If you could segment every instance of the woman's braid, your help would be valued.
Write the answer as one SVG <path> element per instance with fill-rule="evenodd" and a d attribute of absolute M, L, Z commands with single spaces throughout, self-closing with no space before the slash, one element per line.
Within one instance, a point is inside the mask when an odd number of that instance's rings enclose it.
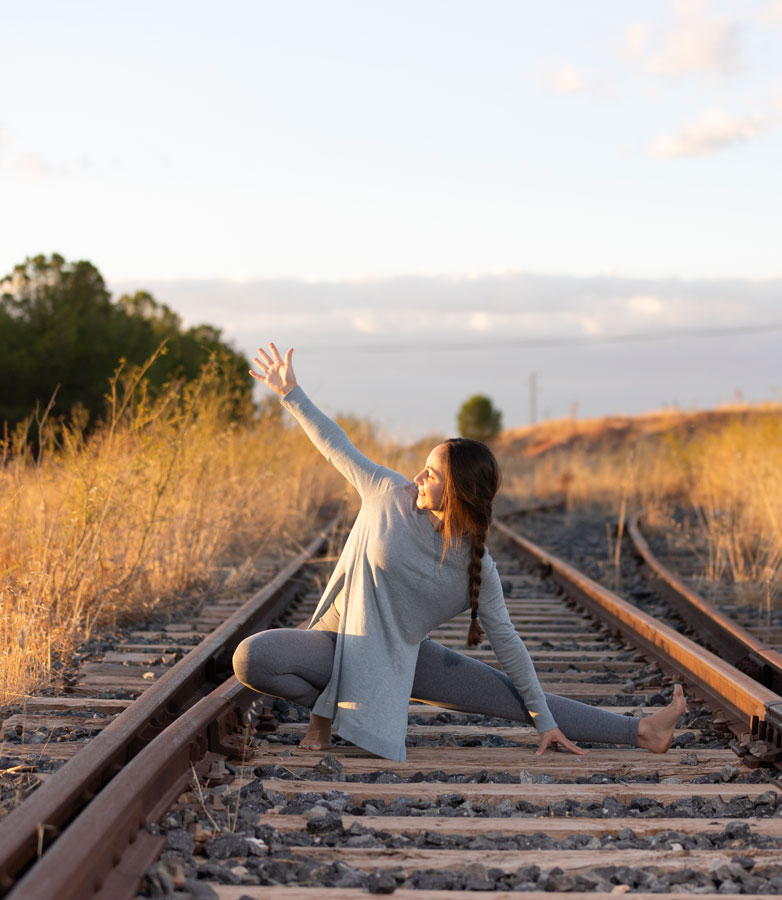
<path fill-rule="evenodd" d="M 468 567 L 468 592 L 471 611 L 471 620 L 467 638 L 467 647 L 476 646 L 483 640 L 484 633 L 478 621 L 479 598 L 482 578 L 482 561 L 485 551 L 485 544 L 492 517 L 493 501 L 501 480 L 499 466 L 489 447 L 481 442 L 465 438 L 453 438 L 446 441 L 447 452 L 445 469 L 446 479 L 443 503 L 445 514 L 443 520 L 443 559 L 451 544 L 459 545 L 463 539 L 470 539 L 470 559 Z"/>
<path fill-rule="evenodd" d="M 478 600 L 481 583 L 482 559 L 485 548 L 486 530 L 481 533 L 472 535 L 471 559 L 468 567 L 469 589 L 471 612 L 471 620 L 467 638 L 467 647 L 479 646 L 485 634 L 478 621 Z"/>

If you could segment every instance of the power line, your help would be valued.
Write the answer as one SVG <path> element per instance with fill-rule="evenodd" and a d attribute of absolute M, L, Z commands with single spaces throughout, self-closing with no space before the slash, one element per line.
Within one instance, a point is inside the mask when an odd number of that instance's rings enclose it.
<path fill-rule="evenodd" d="M 699 339 L 758 334 L 782 331 L 782 323 L 767 323 L 735 327 L 687 329 L 599 336 L 556 336 L 532 338 L 513 338 L 504 340 L 459 342 L 436 344 L 399 343 L 393 344 L 340 345 L 296 347 L 297 353 L 310 355 L 339 353 L 348 354 L 432 353 L 462 351 L 512 349 L 525 348 L 585 347 L 609 344 L 636 343 L 688 339 Z"/>

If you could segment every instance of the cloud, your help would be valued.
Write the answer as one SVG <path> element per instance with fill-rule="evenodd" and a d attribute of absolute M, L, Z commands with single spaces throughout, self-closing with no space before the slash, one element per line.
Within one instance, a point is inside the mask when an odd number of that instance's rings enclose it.
<path fill-rule="evenodd" d="M 763 133 L 775 124 L 769 117 L 760 115 L 734 118 L 719 109 L 708 110 L 695 122 L 684 127 L 678 135 L 659 135 L 647 150 L 652 157 L 667 158 L 689 156 L 705 156 L 735 144 L 742 143 Z"/>
<path fill-rule="evenodd" d="M 583 79 L 579 73 L 573 68 L 569 66 L 565 66 L 558 71 L 554 77 L 555 88 L 559 91 L 565 93 L 573 93 L 581 91 L 586 87 Z"/>
<path fill-rule="evenodd" d="M 214 322 L 241 349 L 252 354 L 259 341 L 274 340 L 296 346 L 303 354 L 348 346 L 371 351 L 387 344 L 460 346 L 468 342 L 490 345 L 552 337 L 574 339 L 638 332 L 652 325 L 662 328 L 728 327 L 749 322 L 777 321 L 782 279 L 687 280 L 630 278 L 608 274 L 587 278 L 510 272 L 476 277 L 417 276 L 332 282 L 301 282 L 290 279 L 230 281 L 139 281 L 110 285 L 115 294 L 145 289 L 177 311 L 188 326 L 204 321 Z"/>
<path fill-rule="evenodd" d="M 733 19 L 708 15 L 705 0 L 677 0 L 674 4 L 676 20 L 664 38 L 662 51 L 647 60 L 646 68 L 651 73 L 668 76 L 679 76 L 692 73 L 705 73 L 732 74 L 741 68 L 741 34 L 739 24 Z"/>
<path fill-rule="evenodd" d="M 583 333 L 591 337 L 596 337 L 603 336 L 606 332 L 605 323 L 595 316 L 573 315 L 573 320 L 577 322 L 582 329 Z"/>
<path fill-rule="evenodd" d="M 621 52 L 623 57 L 630 60 L 640 59 L 649 39 L 649 27 L 647 23 L 637 23 L 630 26 L 625 30 L 623 43 Z"/>
<path fill-rule="evenodd" d="M 32 154 L 27 154 L 17 158 L 16 163 L 24 178 L 28 181 L 34 183 L 40 183 L 46 180 L 52 173 L 50 167 L 42 160 L 38 157 Z"/>
<path fill-rule="evenodd" d="M 360 313 L 352 317 L 352 325 L 355 331 L 368 334 L 376 333 L 380 331 L 380 325 L 376 317 L 370 313 Z"/>
<path fill-rule="evenodd" d="M 476 312 L 468 319 L 468 327 L 470 330 L 482 332 L 487 332 L 492 330 L 494 324 L 493 317 L 485 312 Z"/>
<path fill-rule="evenodd" d="M 773 0 L 764 7 L 759 16 L 759 20 L 765 24 L 782 25 L 782 0 Z"/>
<path fill-rule="evenodd" d="M 0 127 L 0 149 L 9 148 L 12 152 L 5 156 L 4 166 L 19 172 L 26 181 L 33 183 L 41 183 L 53 174 L 52 168 L 40 157 L 32 153 L 21 154 L 14 152 L 10 145 L 9 134 L 5 128 Z"/>
<path fill-rule="evenodd" d="M 653 295 L 637 295 L 630 298 L 627 302 L 628 309 L 634 312 L 638 312 L 647 316 L 657 316 L 663 311 L 664 307 L 663 301 L 659 298 Z"/>
<path fill-rule="evenodd" d="M 572 66 L 564 66 L 551 75 L 549 81 L 554 90 L 560 93 L 574 94 L 584 92 L 590 92 L 594 94 L 605 96 L 612 96 L 613 88 L 611 84 L 596 80 L 586 80 L 584 76 Z"/>

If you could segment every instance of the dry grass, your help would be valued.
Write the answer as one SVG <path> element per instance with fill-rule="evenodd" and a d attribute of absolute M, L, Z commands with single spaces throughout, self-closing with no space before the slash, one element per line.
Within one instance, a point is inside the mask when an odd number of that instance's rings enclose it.
<path fill-rule="evenodd" d="M 53 661 L 101 626 L 159 611 L 175 610 L 188 590 L 216 588 L 218 567 L 301 547 L 314 531 L 313 515 L 326 500 L 345 500 L 346 485 L 276 404 L 270 404 L 261 420 L 235 421 L 230 414 L 232 400 L 215 366 L 210 366 L 196 384 L 174 385 L 154 403 L 145 396 L 139 372 L 114 382 L 109 420 L 86 439 L 82 421 L 57 426 L 45 421 L 40 427 L 40 448 L 36 452 L 21 434 L 4 442 L 0 464 L 0 644 L 5 648 L 0 680 L 0 703 L 19 700 L 50 679 Z M 373 452 L 369 434 L 357 436 Z"/>
<path fill-rule="evenodd" d="M 519 498 L 564 496 L 569 506 L 601 506 L 622 521 L 626 507 L 651 508 L 652 521 L 662 528 L 670 526 L 673 506 L 688 510 L 698 523 L 698 544 L 704 548 L 704 570 L 710 579 L 742 585 L 745 598 L 771 603 L 782 597 L 782 406 L 769 404 L 753 407 L 730 407 L 702 413 L 662 412 L 636 417 L 616 417 L 585 422 L 556 422 L 504 434 L 497 448 L 503 461 L 506 491 Z"/>

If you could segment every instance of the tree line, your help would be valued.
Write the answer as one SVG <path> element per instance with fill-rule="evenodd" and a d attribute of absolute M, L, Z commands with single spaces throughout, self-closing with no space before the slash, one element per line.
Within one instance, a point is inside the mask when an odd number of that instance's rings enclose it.
<path fill-rule="evenodd" d="M 110 379 L 120 366 L 140 366 L 153 356 L 162 343 L 164 348 L 144 377 L 146 389 L 154 394 L 174 379 L 194 380 L 208 360 L 215 357 L 236 401 L 237 410 L 251 408 L 251 382 L 246 376 L 250 361 L 223 340 L 219 329 L 207 323 L 184 329 L 180 316 L 145 290 L 113 299 L 98 269 L 88 261 L 66 262 L 62 255 L 37 255 L 18 265 L 0 283 L 0 435 L 4 424 L 10 430 L 36 410 L 46 408 L 54 395 L 53 414 L 63 416 L 78 408 L 87 411 L 92 422 L 103 415 Z"/>

